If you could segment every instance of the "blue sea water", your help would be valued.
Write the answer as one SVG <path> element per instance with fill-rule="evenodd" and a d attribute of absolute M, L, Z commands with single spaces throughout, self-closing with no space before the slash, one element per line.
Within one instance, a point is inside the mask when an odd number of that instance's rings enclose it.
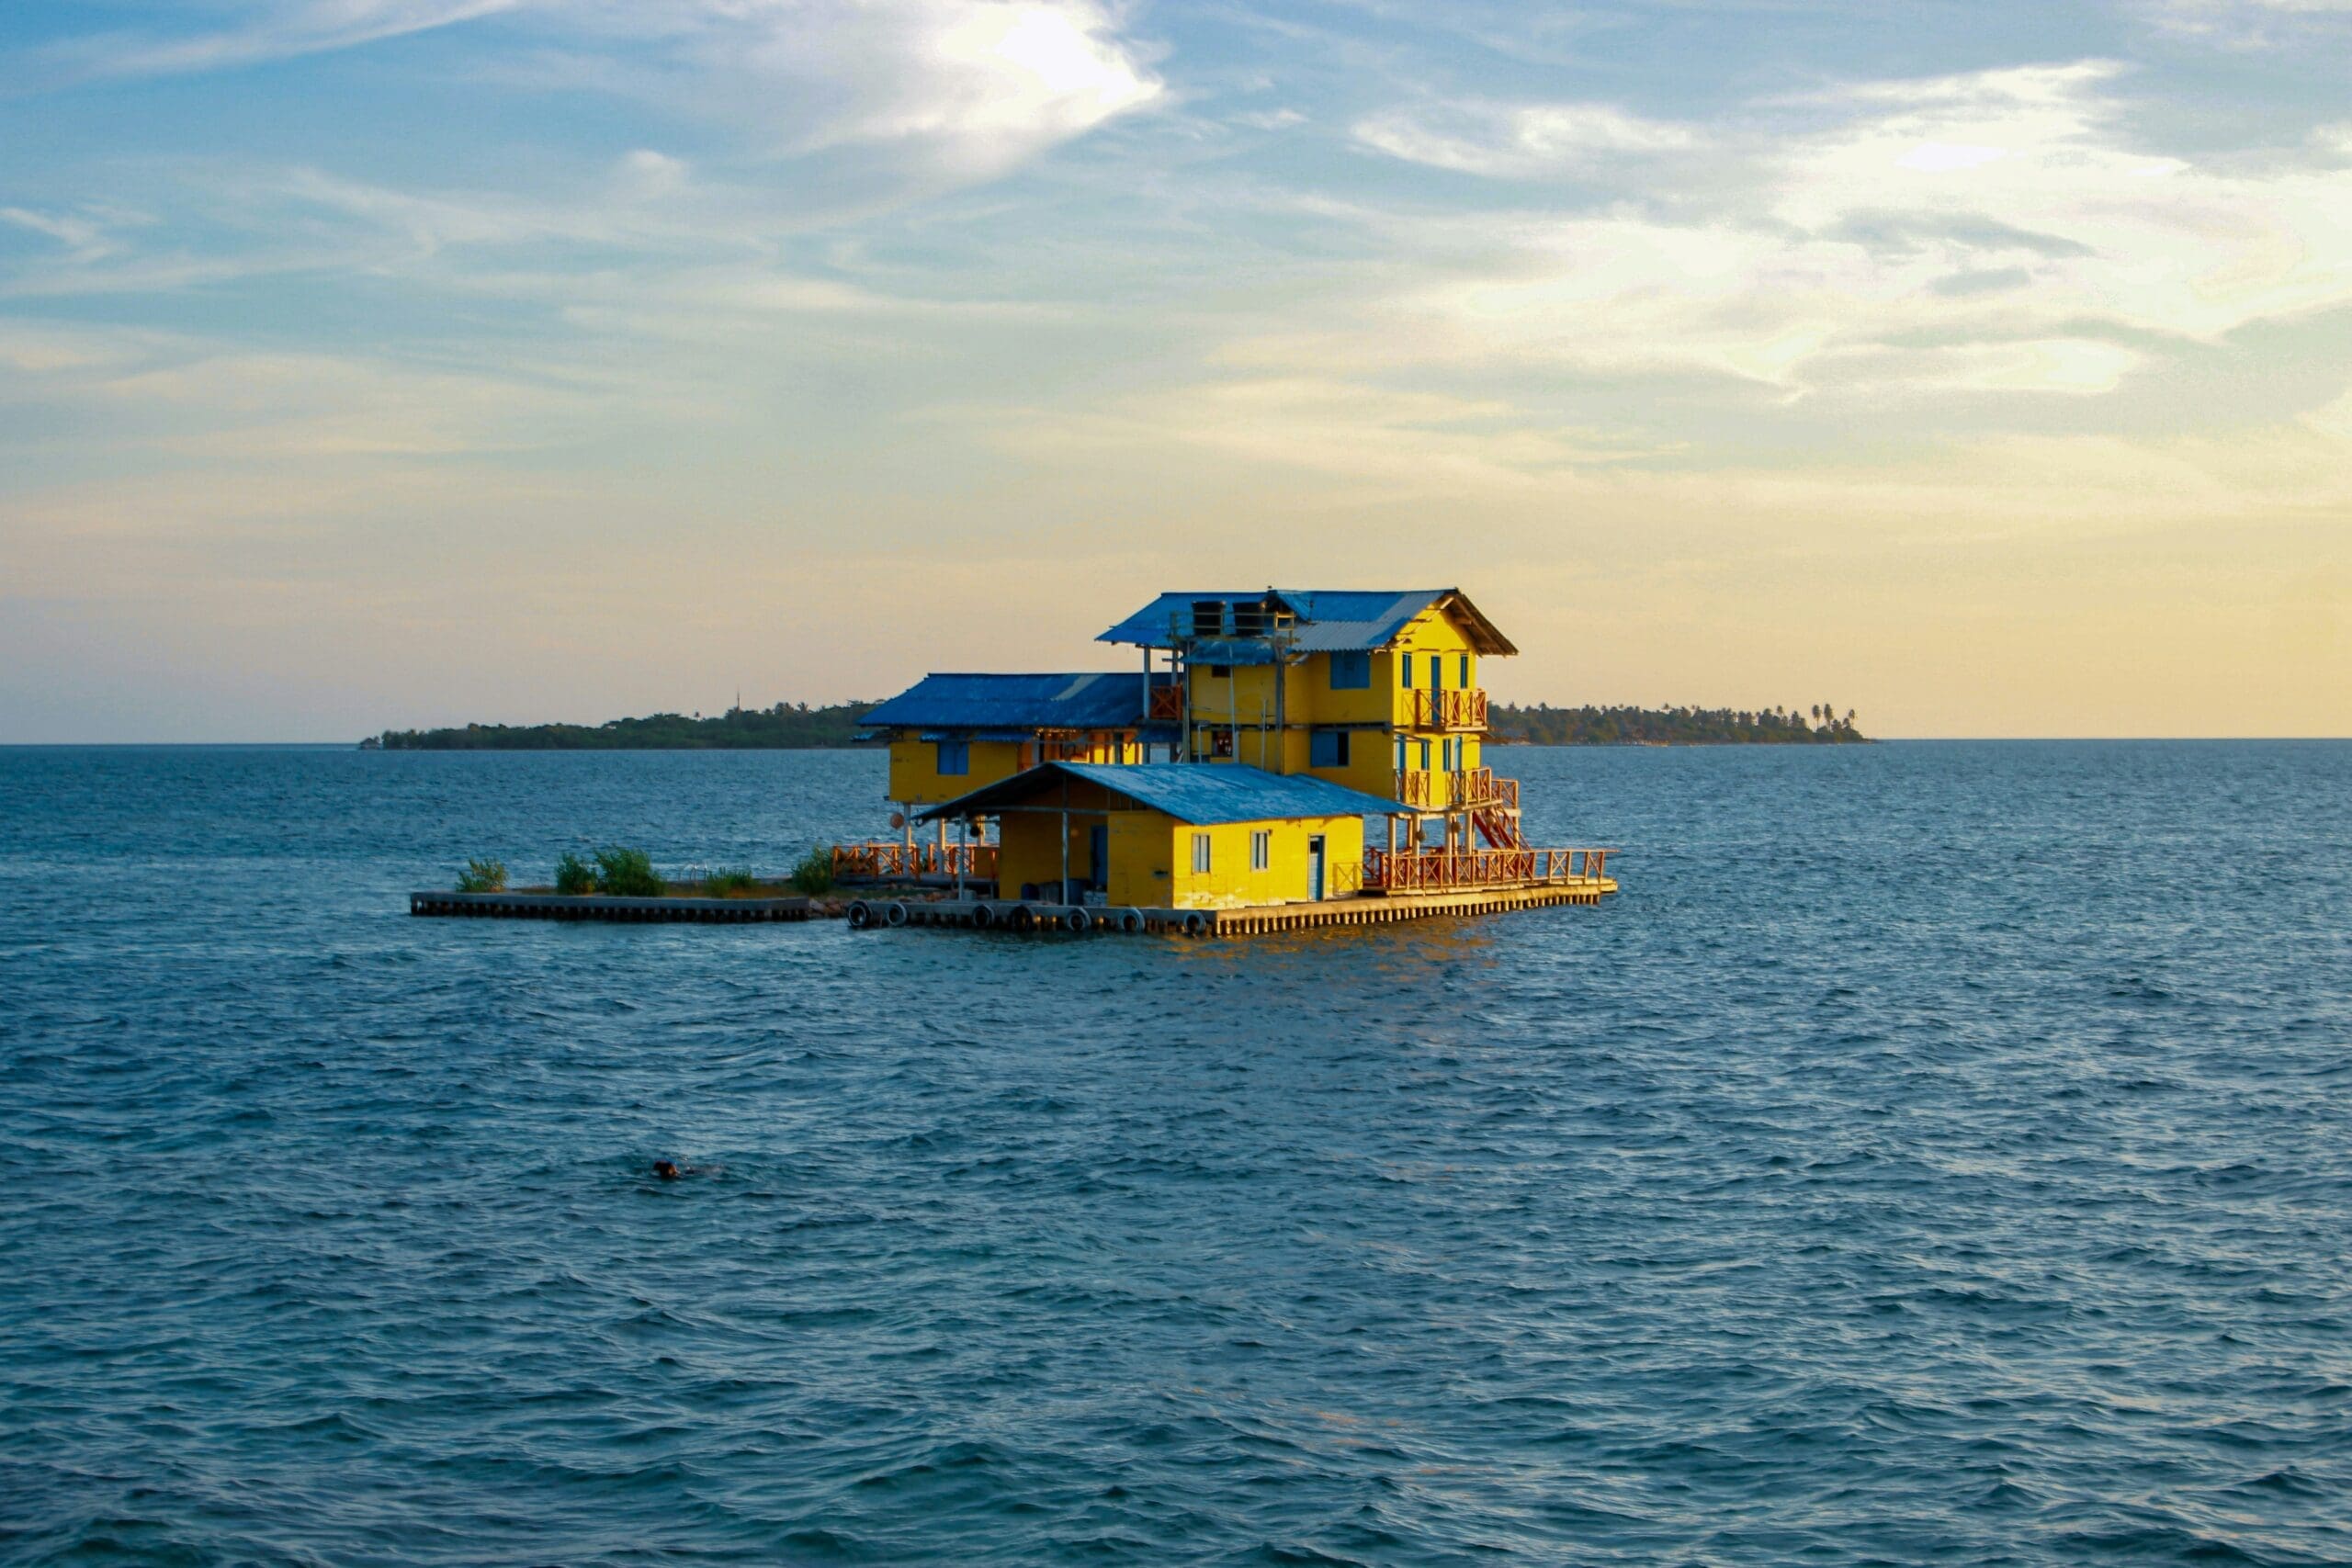
<path fill-rule="evenodd" d="M 808 845 L 876 826 L 881 759 L 870 754 L 437 755 L 266 749 L 0 750 L 0 1561 L 170 1563 L 2295 1563 L 2352 1561 L 2352 745 L 2092 743 L 1510 752 L 1539 840 L 1618 844 L 1624 893 L 1601 908 L 1216 942 L 784 927 L 625 927 L 411 919 L 402 895 L 486 852 L 537 876 L 561 849 L 622 840 L 669 863 L 786 865 Z M 674 1185 L 648 1179 L 662 1156 L 702 1168 Z"/>

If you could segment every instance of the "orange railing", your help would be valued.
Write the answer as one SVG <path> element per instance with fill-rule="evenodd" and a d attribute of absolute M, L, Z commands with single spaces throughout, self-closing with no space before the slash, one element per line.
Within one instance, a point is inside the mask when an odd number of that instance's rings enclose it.
<path fill-rule="evenodd" d="M 1456 809 L 1485 806 L 1500 806 L 1510 809 L 1519 808 L 1519 781 L 1497 777 L 1488 766 L 1456 772 L 1407 772 L 1397 775 L 1397 797 L 1402 805 L 1430 810 Z"/>
<path fill-rule="evenodd" d="M 961 874 L 975 881 L 993 880 L 997 874 L 998 847 L 990 844 L 950 844 L 875 841 L 835 846 L 831 853 L 835 880 L 899 881 Z"/>
<path fill-rule="evenodd" d="M 1148 718 L 1152 721 L 1181 721 L 1183 716 L 1183 690 L 1175 684 L 1151 687 L 1148 707 Z"/>
<path fill-rule="evenodd" d="M 1412 691 L 1412 727 L 1419 728 L 1485 730 L 1488 721 L 1488 695 L 1481 689 L 1430 690 L 1424 688 Z"/>
<path fill-rule="evenodd" d="M 1365 851 L 1363 888 L 1395 894 L 1445 892 L 1470 888 L 1599 880 L 1605 875 L 1607 849 L 1581 848 L 1466 851 Z"/>

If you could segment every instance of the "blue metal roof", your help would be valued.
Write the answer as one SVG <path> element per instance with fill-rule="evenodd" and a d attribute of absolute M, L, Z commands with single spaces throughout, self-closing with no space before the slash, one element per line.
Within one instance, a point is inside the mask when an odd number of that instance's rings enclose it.
<path fill-rule="evenodd" d="M 1245 764 L 1214 763 L 1106 764 L 1057 761 L 1042 764 L 920 814 L 922 820 L 953 818 L 1025 802 L 1059 775 L 1091 783 L 1192 826 L 1318 817 L 1384 815 L 1406 810 L 1397 801 L 1358 791 L 1307 775 L 1279 775 Z"/>
<path fill-rule="evenodd" d="M 920 728 L 929 730 L 1022 731 L 1021 739 L 1038 729 L 1111 729 L 1135 727 L 1144 718 L 1143 674 L 1139 671 L 1027 674 L 934 673 L 866 714 L 861 723 L 870 728 Z"/>
<path fill-rule="evenodd" d="M 1517 650 L 1458 591 L 1451 588 L 1405 591 L 1335 591 L 1261 590 L 1235 592 L 1168 592 L 1099 636 L 1097 640 L 1163 649 L 1187 645 L 1194 662 L 1256 664 L 1271 662 L 1271 647 L 1263 637 L 1234 637 L 1234 604 L 1259 605 L 1272 600 L 1295 615 L 1289 645 L 1297 652 L 1366 651 L 1388 646 L 1413 618 L 1441 601 L 1451 601 L 1470 626 L 1472 643 L 1481 653 L 1510 654 Z M 1193 637 L 1195 606 L 1214 602 L 1222 606 L 1217 634 Z"/>

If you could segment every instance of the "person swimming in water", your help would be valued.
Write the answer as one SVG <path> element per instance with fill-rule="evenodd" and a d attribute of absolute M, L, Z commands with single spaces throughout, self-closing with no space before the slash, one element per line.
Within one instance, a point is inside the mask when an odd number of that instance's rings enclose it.
<path fill-rule="evenodd" d="M 667 1181 L 679 1179 L 683 1173 L 677 1164 L 669 1159 L 661 1159 L 653 1162 L 652 1172 L 658 1179 Z"/>

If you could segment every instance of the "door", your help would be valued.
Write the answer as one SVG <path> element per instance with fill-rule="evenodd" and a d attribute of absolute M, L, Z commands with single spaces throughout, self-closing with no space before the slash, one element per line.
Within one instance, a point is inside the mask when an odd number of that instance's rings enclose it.
<path fill-rule="evenodd" d="M 1107 890 L 1108 838 L 1109 832 L 1107 825 L 1100 824 L 1089 827 L 1089 880 L 1091 886 L 1097 890 Z"/>
<path fill-rule="evenodd" d="M 1325 896 L 1325 837 L 1318 835 L 1308 837 L 1307 845 L 1309 896 L 1311 900 L 1321 901 Z"/>

